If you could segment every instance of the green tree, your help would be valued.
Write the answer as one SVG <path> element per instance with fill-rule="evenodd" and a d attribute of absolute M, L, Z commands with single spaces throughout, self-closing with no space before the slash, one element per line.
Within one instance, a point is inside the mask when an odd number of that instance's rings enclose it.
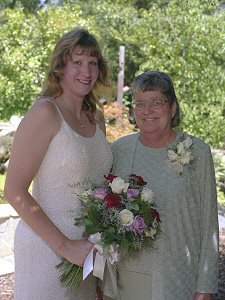
<path fill-rule="evenodd" d="M 111 65 L 113 79 L 116 83 L 119 69 L 118 62 L 118 51 L 120 45 L 125 45 L 126 52 L 125 63 L 125 84 L 130 85 L 136 75 L 143 71 L 156 69 L 167 72 L 173 79 L 183 113 L 182 129 L 203 139 L 215 147 L 222 146 L 224 142 L 225 122 L 225 73 L 225 30 L 224 26 L 225 12 L 222 8 L 222 1 L 213 0 L 153 1 L 119 0 L 92 0 L 86 1 L 76 0 L 58 1 L 58 4 L 52 5 L 52 1 L 47 1 L 45 7 L 37 9 L 29 8 L 28 1 L 17 0 L 17 5 L 13 8 L 3 8 L 0 12 L 0 52 L 1 56 L 0 71 L 0 118 L 8 118 L 13 114 L 24 114 L 28 108 L 35 100 L 35 94 L 39 92 L 49 61 L 49 56 L 56 42 L 63 33 L 77 26 L 86 27 L 101 38 L 103 50 Z"/>
<path fill-rule="evenodd" d="M 62 34 L 76 26 L 80 26 L 88 28 L 92 26 L 92 19 L 85 20 L 79 6 L 71 6 L 65 5 L 63 6 L 54 6 L 50 7 L 46 10 L 39 10 L 36 15 L 25 13 L 22 8 L 10 9 L 5 9 L 1 11 L 0 16 L 1 27 L 0 36 L 1 43 L 0 48 L 1 59 L 0 72 L 0 89 L 1 93 L 0 102 L 0 119 L 8 119 L 12 114 L 23 115 L 35 100 L 45 76 L 48 67 L 50 54 L 56 42 Z"/>
<path fill-rule="evenodd" d="M 196 0 L 197 1 L 170 1 L 169 5 L 161 8 L 156 5 L 152 6 L 151 10 L 142 10 L 140 19 L 136 27 L 136 43 L 140 45 L 141 52 L 143 57 L 138 73 L 148 70 L 159 70 L 167 72 L 173 79 L 181 106 L 183 113 L 183 117 L 182 128 L 190 133 L 202 138 L 213 146 L 221 147 L 224 143 L 225 123 L 225 69 L 225 47 L 224 43 L 225 37 L 225 30 L 224 26 L 225 16 L 224 11 L 217 12 L 218 6 L 209 7 L 208 3 Z M 141 40 L 145 40 L 144 44 Z"/>
<path fill-rule="evenodd" d="M 5 9 L 1 14 L 1 25 L 0 37 L 1 41 L 0 52 L 1 56 L 0 77 L 1 102 L 0 109 L 1 118 L 8 117 L 10 113 L 19 114 L 26 107 L 30 104 L 31 95 L 34 95 L 37 90 L 37 84 L 41 82 L 37 76 L 33 76 L 33 72 L 29 72 L 31 68 L 33 70 L 37 68 L 39 64 L 37 55 L 33 56 L 35 45 L 34 41 L 36 32 L 35 27 L 37 20 L 33 17 L 29 15 L 24 15 L 23 11 L 19 9 L 17 10 Z"/>
<path fill-rule="evenodd" d="M 33 1 L 27 0 L 1 0 L 0 7 L 0 9 L 8 8 L 13 9 L 19 8 L 24 10 L 25 13 L 36 13 L 38 9 L 39 9 L 44 6 L 53 4 L 53 3 L 57 1 L 51 0 L 31 0 Z"/>

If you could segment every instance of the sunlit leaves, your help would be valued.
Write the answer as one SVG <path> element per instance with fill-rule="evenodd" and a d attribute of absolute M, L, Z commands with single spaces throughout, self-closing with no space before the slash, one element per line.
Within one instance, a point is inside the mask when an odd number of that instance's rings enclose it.
<path fill-rule="evenodd" d="M 183 113 L 182 128 L 189 133 L 195 134 L 215 147 L 222 146 L 224 142 L 225 122 L 225 11 L 220 8 L 221 1 L 211 0 L 204 1 L 200 0 L 180 1 L 175 0 L 167 1 L 163 0 L 153 1 L 147 1 L 125 0 L 91 0 L 87 1 L 76 0 L 58 1 L 64 4 L 48 6 L 31 13 L 21 7 L 0 10 L 0 52 L 1 56 L 0 71 L 0 119 L 9 117 L 13 114 L 24 114 L 28 108 L 35 100 L 35 94 L 39 91 L 49 63 L 49 58 L 56 42 L 63 33 L 77 26 L 87 28 L 93 33 L 99 36 L 104 54 L 110 63 L 113 79 L 116 83 L 119 70 L 119 46 L 125 45 L 125 85 L 131 85 L 135 75 L 147 70 L 159 70 L 167 72 L 173 79 Z"/>

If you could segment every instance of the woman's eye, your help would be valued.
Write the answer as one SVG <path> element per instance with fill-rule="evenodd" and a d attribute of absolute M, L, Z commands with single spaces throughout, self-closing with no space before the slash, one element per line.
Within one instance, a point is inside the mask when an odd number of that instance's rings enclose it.
<path fill-rule="evenodd" d="M 77 60 L 72 62 L 74 63 L 72 64 L 79 65 L 81 64 L 81 62 Z"/>
<path fill-rule="evenodd" d="M 144 107 L 145 106 L 145 102 L 136 102 L 135 105 L 135 107 L 140 108 Z"/>
<path fill-rule="evenodd" d="M 162 101 L 160 100 L 155 100 L 154 102 L 153 100 L 153 105 L 157 105 L 155 106 L 160 105 L 162 104 Z"/>
<path fill-rule="evenodd" d="M 163 106 L 165 102 L 161 99 L 159 99 L 154 101 L 153 102 L 152 104 L 154 108 L 154 106 L 157 107 L 162 107 Z"/>
<path fill-rule="evenodd" d="M 96 61 L 92 61 L 91 63 L 90 61 L 90 65 L 97 66 L 97 62 Z"/>

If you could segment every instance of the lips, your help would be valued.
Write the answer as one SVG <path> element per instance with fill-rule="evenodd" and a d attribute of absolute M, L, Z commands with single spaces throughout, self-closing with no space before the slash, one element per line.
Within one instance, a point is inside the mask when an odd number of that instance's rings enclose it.
<path fill-rule="evenodd" d="M 91 82 L 91 80 L 87 80 L 77 79 L 77 81 L 83 84 L 90 84 Z"/>
<path fill-rule="evenodd" d="M 153 117 L 151 118 L 144 118 L 143 121 L 154 121 L 158 119 L 159 118 Z"/>

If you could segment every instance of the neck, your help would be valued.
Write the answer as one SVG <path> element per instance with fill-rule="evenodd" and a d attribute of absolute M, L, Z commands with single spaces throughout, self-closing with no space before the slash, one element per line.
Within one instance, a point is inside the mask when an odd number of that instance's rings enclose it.
<path fill-rule="evenodd" d="M 83 105 L 83 101 L 82 99 L 76 100 L 78 99 L 70 99 L 68 96 L 68 98 L 63 95 L 61 97 L 56 99 L 56 102 L 58 105 L 60 107 L 65 111 L 73 118 L 80 119 L 82 114 L 83 114 L 82 105 Z"/>
<path fill-rule="evenodd" d="M 148 147 L 155 148 L 162 148 L 166 146 L 172 142 L 176 139 L 176 132 L 171 129 L 161 134 L 143 133 L 141 131 L 140 136 L 140 142 L 144 145 Z"/>
<path fill-rule="evenodd" d="M 55 100 L 62 113 L 64 118 L 71 127 L 79 127 L 83 129 L 88 123 L 89 122 L 85 112 L 82 110 L 83 100 L 81 99 L 77 99 L 79 100 L 67 98 L 63 95 Z"/>

